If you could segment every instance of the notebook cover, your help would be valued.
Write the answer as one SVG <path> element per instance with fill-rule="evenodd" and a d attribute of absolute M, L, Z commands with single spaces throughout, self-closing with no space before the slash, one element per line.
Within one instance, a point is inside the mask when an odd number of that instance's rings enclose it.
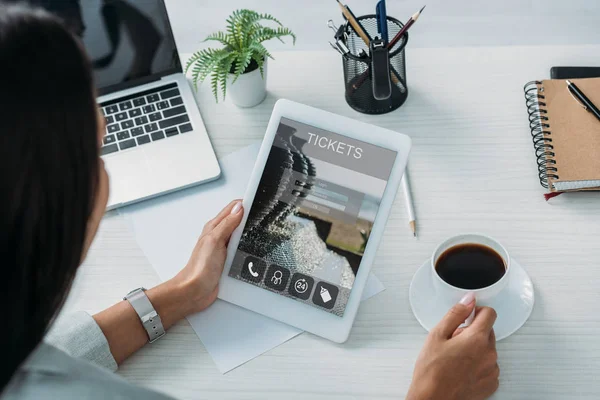
<path fill-rule="evenodd" d="M 567 79 L 571 80 L 579 78 L 591 78 L 600 77 L 600 67 L 589 67 L 567 66 L 556 66 L 551 68 L 550 75 L 551 79 Z"/>
<path fill-rule="evenodd" d="M 588 181 L 600 180 L 600 121 L 591 113 L 585 110 L 571 95 L 564 80 L 544 80 L 542 84 L 545 106 L 547 113 L 550 134 L 552 141 L 554 156 L 556 163 L 558 179 L 549 179 L 549 183 L 553 184 L 559 182 Z M 576 79 L 572 80 L 586 95 L 594 104 L 600 106 L 600 78 L 591 78 L 589 79 Z"/>

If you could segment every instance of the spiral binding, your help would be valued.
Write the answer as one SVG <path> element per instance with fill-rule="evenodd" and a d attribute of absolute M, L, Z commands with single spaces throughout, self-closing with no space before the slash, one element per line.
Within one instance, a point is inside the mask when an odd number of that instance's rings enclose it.
<path fill-rule="evenodd" d="M 538 169 L 538 173 L 541 185 L 545 188 L 549 188 L 549 179 L 559 179 L 556 163 L 554 149 L 552 142 L 549 119 L 547 115 L 545 97 L 543 93 L 544 89 L 541 81 L 531 81 L 524 86 L 525 97 L 529 118 L 529 123 L 537 161 Z"/>

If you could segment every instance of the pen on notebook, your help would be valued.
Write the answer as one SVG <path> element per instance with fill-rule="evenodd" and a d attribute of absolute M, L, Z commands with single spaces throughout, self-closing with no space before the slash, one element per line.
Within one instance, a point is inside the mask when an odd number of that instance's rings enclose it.
<path fill-rule="evenodd" d="M 591 113 L 600 121 L 600 111 L 574 83 L 569 80 L 566 80 L 568 90 L 577 102 L 587 111 Z"/>
<path fill-rule="evenodd" d="M 408 174 L 408 170 L 406 170 L 401 182 L 404 194 L 406 207 L 407 212 L 409 221 L 409 226 L 415 238 L 417 235 L 416 225 L 416 221 L 411 191 L 409 178 Z"/>
<path fill-rule="evenodd" d="M 391 49 L 401 38 L 410 28 L 418 19 L 421 13 L 422 13 L 426 6 L 424 6 L 421 10 L 411 16 L 409 20 L 407 21 L 403 27 L 394 37 L 388 44 L 388 48 Z"/>
<path fill-rule="evenodd" d="M 365 30 L 347 5 L 342 4 L 340 0 L 336 0 L 343 14 L 357 34 L 360 36 L 367 46 L 369 46 L 371 39 Z"/>

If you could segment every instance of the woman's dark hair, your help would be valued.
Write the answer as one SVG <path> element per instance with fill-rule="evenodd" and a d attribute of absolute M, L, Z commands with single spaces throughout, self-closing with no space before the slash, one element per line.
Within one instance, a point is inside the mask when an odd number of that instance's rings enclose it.
<path fill-rule="evenodd" d="M 88 220 L 93 209 L 99 173 L 96 102 L 90 63 L 77 39 L 71 35 L 59 20 L 44 11 L 0 4 L 0 276 L 0 300 L 3 325 L 0 340 L 4 349 L 0 364 L 0 393 L 4 389 L 19 366 L 41 341 L 54 317 L 62 306 L 82 258 Z"/>

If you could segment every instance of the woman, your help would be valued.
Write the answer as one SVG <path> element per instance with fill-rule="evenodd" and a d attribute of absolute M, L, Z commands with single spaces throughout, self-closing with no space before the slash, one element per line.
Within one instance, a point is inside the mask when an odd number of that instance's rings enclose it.
<path fill-rule="evenodd" d="M 97 108 L 90 62 L 78 42 L 58 20 L 43 11 L 0 5 L 0 170 L 2 174 L 2 192 L 0 196 L 0 258 L 3 264 L 3 286 L 0 297 L 3 308 L 3 327 L 0 339 L 5 349 L 0 366 L 0 399 L 84 399 L 125 398 L 166 399 L 163 395 L 132 386 L 109 372 L 149 341 L 149 337 L 134 309 L 128 301 L 123 301 L 92 317 L 85 313 L 76 314 L 63 325 L 53 327 L 52 333 L 42 341 L 66 297 L 78 267 L 86 255 L 102 217 L 108 196 L 108 178 L 98 152 L 104 130 L 104 119 Z M 473 297 L 467 297 L 453 309 L 429 336 L 417 364 L 409 399 L 484 399 L 497 389 L 498 371 L 492 326 L 495 318 L 493 310 L 480 308 L 471 327 L 457 329 L 475 307 Z M 202 311 L 216 300 L 219 279 L 225 259 L 227 241 L 243 216 L 241 202 L 233 201 L 205 226 L 188 263 L 175 278 L 145 292 L 166 329 L 187 315 Z"/>

